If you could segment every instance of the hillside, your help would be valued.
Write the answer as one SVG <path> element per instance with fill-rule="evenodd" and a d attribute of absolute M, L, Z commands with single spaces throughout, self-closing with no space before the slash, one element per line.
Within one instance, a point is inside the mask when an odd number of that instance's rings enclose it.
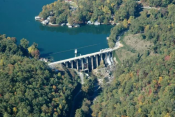
<path fill-rule="evenodd" d="M 130 53 L 125 55 L 125 60 L 118 64 L 116 70 L 113 74 L 115 75 L 115 79 L 111 85 L 106 85 L 103 90 L 100 96 L 96 100 L 92 106 L 92 116 L 95 117 L 144 117 L 174 117 L 175 113 L 174 106 L 174 101 L 175 91 L 174 93 L 175 85 L 175 72 L 175 63 L 174 65 L 175 57 L 175 29 L 174 25 L 175 21 L 175 17 L 174 13 L 175 5 L 173 4 L 169 4 L 159 10 L 155 9 L 147 10 L 146 9 L 142 11 L 140 16 L 131 20 L 128 30 L 127 34 L 131 36 L 130 38 L 132 42 L 126 39 L 130 39 L 126 35 L 122 40 L 127 45 L 124 45 L 133 48 L 127 50 L 135 50 L 131 58 Z M 145 48 L 144 44 L 148 44 L 151 43 L 154 45 L 149 48 L 149 51 L 137 51 Z M 143 39 L 137 43 L 135 41 L 135 46 L 132 44 L 137 38 L 132 39 L 133 35 L 142 35 L 138 38 Z M 115 34 L 115 30 L 113 29 L 111 34 Z M 134 55 L 135 51 L 138 54 Z M 142 44 L 140 43 L 146 41 Z M 120 56 L 117 57 L 120 58 Z"/>
<path fill-rule="evenodd" d="M 51 22 L 58 24 L 65 23 L 85 23 L 90 20 L 91 22 L 98 21 L 101 23 L 108 24 L 112 21 L 116 24 L 111 30 L 108 42 L 109 47 L 114 47 L 115 43 L 120 39 L 120 42 L 125 46 L 114 52 L 114 57 L 118 62 L 114 68 L 117 68 L 112 72 L 110 70 L 110 75 L 114 76 L 113 80 L 107 83 L 104 81 L 102 86 L 98 85 L 96 77 L 83 74 L 84 82 L 77 94 L 77 99 L 73 99 L 74 95 L 77 90 L 79 78 L 75 72 L 63 66 L 58 69 L 50 69 L 47 64 L 38 60 L 40 54 L 39 51 L 38 46 L 35 42 L 29 47 L 29 42 L 25 39 L 22 39 L 18 45 L 16 42 L 16 38 L 4 35 L 0 35 L 0 116 L 7 117 L 61 117 L 67 117 L 70 115 L 71 107 L 75 110 L 75 117 L 135 117 L 175 117 L 175 24 L 175 0 L 143 0 L 139 1 L 129 0 L 75 0 L 72 2 L 67 2 L 63 0 L 59 0 L 47 5 L 45 5 L 39 15 L 44 19 L 46 19 L 52 15 Z M 95 92 L 95 87 L 99 89 L 97 92 Z M 144 8 L 143 6 L 148 6 L 148 8 Z M 94 97 L 94 92 L 97 93 Z"/>
<path fill-rule="evenodd" d="M 33 48 L 31 50 L 32 54 L 30 55 L 30 51 L 27 51 L 28 43 L 27 39 L 22 39 L 20 45 L 17 45 L 14 40 L 15 38 L 6 37 L 5 35 L 0 35 L 0 116 L 8 117 L 12 116 L 23 117 L 28 117 L 26 116 L 35 117 L 43 116 L 47 117 L 58 116 L 63 116 L 68 117 L 70 109 L 72 103 L 71 102 L 73 98 L 73 92 L 77 86 L 78 82 L 77 83 L 78 78 L 75 73 L 69 73 L 69 71 L 65 69 L 61 72 L 56 72 L 50 69 L 46 63 L 42 62 L 37 59 L 31 57 L 34 55 L 33 50 L 36 50 L 33 45 L 28 49 Z"/>

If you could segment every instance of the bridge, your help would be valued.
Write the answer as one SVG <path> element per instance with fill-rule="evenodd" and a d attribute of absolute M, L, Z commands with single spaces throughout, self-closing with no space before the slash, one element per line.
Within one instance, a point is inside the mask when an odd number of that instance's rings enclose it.
<path fill-rule="evenodd" d="M 75 57 L 59 61 L 54 62 L 47 64 L 51 67 L 55 67 L 58 64 L 65 64 L 67 68 L 68 67 L 71 66 L 71 68 L 74 68 L 75 64 L 78 71 L 80 67 L 81 69 L 81 71 L 85 71 L 88 70 L 89 72 L 89 62 L 91 65 L 93 70 L 94 68 L 95 65 L 96 67 L 98 67 L 101 59 L 102 62 L 102 60 L 106 60 L 108 56 L 109 57 L 112 57 L 112 51 L 116 50 L 121 47 L 124 46 L 118 41 L 115 46 L 116 47 L 110 48 L 108 48 L 100 50 L 100 51 L 88 54 Z M 96 63 L 94 66 L 94 59 L 95 57 Z M 91 58 L 90 62 L 89 59 L 89 58 Z M 104 56 L 105 54 L 105 58 Z M 99 59 L 100 57 L 100 61 Z"/>

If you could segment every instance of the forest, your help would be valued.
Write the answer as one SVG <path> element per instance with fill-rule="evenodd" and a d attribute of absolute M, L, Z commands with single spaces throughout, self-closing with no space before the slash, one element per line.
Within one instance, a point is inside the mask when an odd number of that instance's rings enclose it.
<path fill-rule="evenodd" d="M 96 79 L 94 78 L 87 80 L 85 84 L 82 87 L 82 91 L 86 98 L 82 100 L 80 108 L 76 110 L 75 117 L 148 117 L 174 117 L 175 113 L 175 29 L 175 0 L 143 0 L 139 1 L 129 0 L 84 0 L 74 1 L 78 7 L 78 9 L 73 10 L 68 3 L 62 0 L 58 0 L 51 4 L 43 6 L 43 9 L 40 14 L 45 20 L 51 13 L 53 15 L 52 22 L 60 24 L 64 22 L 75 23 L 82 23 L 89 20 L 102 22 L 107 25 L 112 20 L 119 24 L 113 27 L 108 41 L 109 47 L 114 47 L 115 43 L 120 35 L 126 36 L 124 32 L 131 34 L 137 34 L 141 35 L 141 40 L 145 40 L 153 43 L 153 46 L 148 50 L 133 57 L 127 59 L 116 65 L 116 69 L 113 73 L 115 77 L 111 84 L 104 84 L 102 91 L 99 94 L 95 101 L 91 102 L 88 98 L 88 95 L 92 95 L 92 88 Z M 9 117 L 19 116 L 20 117 L 28 116 L 33 117 L 61 117 L 65 117 L 69 116 L 70 109 L 74 95 L 73 95 L 78 85 L 78 76 L 72 71 L 68 69 L 64 69 L 64 72 L 55 71 L 49 68 L 46 63 L 39 61 L 38 62 L 39 54 L 38 44 L 34 43 L 30 46 L 28 41 L 22 38 L 19 44 L 16 43 L 16 37 L 8 37 L 5 35 L 0 35 L 0 116 Z M 154 8 L 144 9 L 143 6 L 149 6 Z"/>
<path fill-rule="evenodd" d="M 157 7 L 166 7 L 170 4 L 173 3 L 174 5 L 175 1 L 175 0 L 141 0 L 142 3 L 150 6 Z"/>
<path fill-rule="evenodd" d="M 84 23 L 90 20 L 90 21 L 94 22 L 97 21 L 101 23 L 108 24 L 113 21 L 117 22 L 122 21 L 125 19 L 129 19 L 129 16 L 137 16 L 138 14 L 137 15 L 139 8 L 139 4 L 138 4 L 133 0 L 78 0 L 73 0 L 73 2 L 65 2 L 65 0 L 58 0 L 53 3 L 43 6 L 42 10 L 39 15 L 40 16 L 44 19 L 45 19 L 49 16 L 52 16 L 51 21 L 53 23 L 59 24 L 67 22 L 70 24 L 77 23 Z"/>
<path fill-rule="evenodd" d="M 175 113 L 175 97 L 174 99 L 175 93 L 175 45 L 175 25 L 174 27 L 175 19 L 175 8 L 174 1 L 169 0 L 167 1 L 159 1 L 162 8 L 160 10 L 156 9 L 151 9 L 149 10 L 145 9 L 141 12 L 139 17 L 134 18 L 128 22 L 128 33 L 135 34 L 141 34 L 141 39 L 149 41 L 155 44 L 150 51 L 145 51 L 145 53 L 127 59 L 120 64 L 116 66 L 116 71 L 114 72 L 115 78 L 113 82 L 109 85 L 105 85 L 102 92 L 98 97 L 94 104 L 91 106 L 92 112 L 91 116 L 96 117 L 159 117 L 174 117 Z M 115 26 L 112 30 L 111 34 L 115 42 L 116 40 L 119 33 L 122 26 Z M 152 4 L 151 0 L 146 4 Z M 153 6 L 158 6 L 154 4 Z M 165 2 L 167 3 L 165 6 Z"/>
<path fill-rule="evenodd" d="M 35 43 L 29 46 L 29 42 L 25 39 L 21 39 L 19 46 L 16 43 L 16 38 L 12 37 L 8 37 L 5 35 L 0 35 L 0 116 L 7 117 L 40 117 L 38 116 L 47 117 L 54 117 L 61 116 L 68 117 L 70 109 L 72 103 L 71 102 L 73 98 L 75 90 L 78 84 L 78 76 L 73 72 L 70 73 L 70 71 L 66 69 L 62 72 L 57 72 L 49 68 L 47 64 L 38 60 L 39 55 L 39 51 L 37 48 L 37 44 Z"/>

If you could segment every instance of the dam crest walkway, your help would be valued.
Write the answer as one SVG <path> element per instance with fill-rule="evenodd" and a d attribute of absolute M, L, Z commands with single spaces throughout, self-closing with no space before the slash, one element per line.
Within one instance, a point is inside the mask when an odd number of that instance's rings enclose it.
<path fill-rule="evenodd" d="M 67 59 L 54 62 L 47 64 L 50 66 L 54 66 L 54 65 L 68 62 L 75 61 L 79 59 L 81 59 L 93 56 L 100 55 L 102 54 L 111 52 L 120 48 L 124 46 L 118 41 L 116 44 L 116 46 L 112 48 L 101 49 L 100 51 L 88 54 L 75 57 Z"/>

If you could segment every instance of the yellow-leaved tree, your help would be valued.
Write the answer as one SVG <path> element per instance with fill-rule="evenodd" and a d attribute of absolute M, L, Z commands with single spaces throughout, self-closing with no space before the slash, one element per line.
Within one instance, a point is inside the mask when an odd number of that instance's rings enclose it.
<path fill-rule="evenodd" d="M 39 54 L 40 56 L 39 51 L 37 47 L 39 46 L 35 43 L 33 43 L 28 49 L 28 51 L 30 55 L 31 56 L 35 58 L 39 58 Z"/>
<path fill-rule="evenodd" d="M 124 19 L 123 24 L 124 27 L 127 28 L 128 28 L 128 23 L 127 19 Z"/>
<path fill-rule="evenodd" d="M 18 107 L 13 107 L 13 111 L 16 116 L 17 108 Z"/>

